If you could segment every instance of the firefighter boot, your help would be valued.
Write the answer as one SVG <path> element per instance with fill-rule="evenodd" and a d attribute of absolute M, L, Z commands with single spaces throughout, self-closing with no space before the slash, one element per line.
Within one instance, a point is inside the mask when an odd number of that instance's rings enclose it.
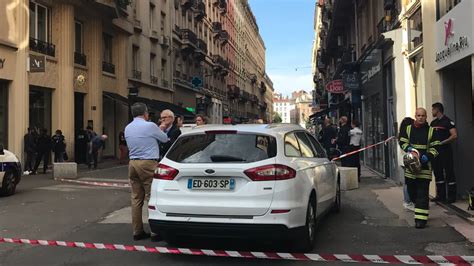
<path fill-rule="evenodd" d="M 427 221 L 423 220 L 415 220 L 415 228 L 420 229 L 422 229 L 426 227 Z"/>

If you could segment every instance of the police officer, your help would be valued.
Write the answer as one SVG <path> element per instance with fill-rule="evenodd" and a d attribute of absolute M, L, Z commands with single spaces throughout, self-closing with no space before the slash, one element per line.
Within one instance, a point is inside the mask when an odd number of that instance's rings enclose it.
<path fill-rule="evenodd" d="M 414 123 L 407 126 L 406 129 L 400 132 L 399 146 L 407 153 L 414 153 L 421 163 L 421 170 L 418 172 L 412 172 L 409 167 L 405 167 L 405 180 L 410 198 L 415 204 L 415 228 L 424 228 L 427 223 L 429 211 L 429 186 L 432 176 L 432 171 L 430 162 L 438 155 L 437 146 L 439 142 L 434 135 L 434 129 L 426 123 L 427 115 L 425 108 L 417 108 Z"/>
<path fill-rule="evenodd" d="M 439 148 L 439 155 L 435 160 L 433 164 L 433 168 L 436 181 L 436 187 L 437 195 L 432 201 L 445 201 L 448 203 L 453 203 L 456 199 L 456 182 L 453 163 L 453 154 L 451 146 L 452 142 L 457 139 L 457 131 L 454 123 L 451 119 L 444 115 L 444 105 L 438 102 L 432 105 L 432 114 L 435 119 L 431 122 L 430 126 L 434 128 L 441 142 Z"/>
<path fill-rule="evenodd" d="M 339 119 L 340 126 L 336 142 L 337 145 L 342 154 L 349 152 L 350 138 L 349 131 L 350 133 L 351 128 L 349 124 L 348 123 L 348 117 L 346 116 L 341 116 L 340 121 Z M 351 160 L 346 157 L 341 160 L 341 165 L 344 166 L 351 166 L 350 161 Z"/>

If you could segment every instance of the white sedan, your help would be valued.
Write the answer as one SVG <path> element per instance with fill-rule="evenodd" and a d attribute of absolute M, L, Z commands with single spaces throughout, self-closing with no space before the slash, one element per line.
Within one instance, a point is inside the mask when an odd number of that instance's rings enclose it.
<path fill-rule="evenodd" d="M 318 218 L 331 209 L 339 212 L 341 199 L 339 173 L 335 163 L 328 160 L 322 147 L 312 135 L 299 126 L 286 124 L 273 125 L 215 125 L 201 126 L 181 135 L 160 163 L 155 172 L 149 204 L 149 221 L 152 231 L 169 241 L 173 241 L 179 236 L 247 237 L 280 238 L 291 238 L 298 249 L 305 251 L 309 250 L 314 246 L 316 225 Z"/>

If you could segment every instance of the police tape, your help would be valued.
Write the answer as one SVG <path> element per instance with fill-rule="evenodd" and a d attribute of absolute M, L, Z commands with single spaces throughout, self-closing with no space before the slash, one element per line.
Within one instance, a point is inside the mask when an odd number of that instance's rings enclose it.
<path fill-rule="evenodd" d="M 63 179 L 55 179 L 62 182 L 65 182 L 78 184 L 94 186 L 106 187 L 123 188 L 130 188 L 130 184 L 129 183 L 121 182 L 105 182 L 87 181 L 83 180 Z"/>
<path fill-rule="evenodd" d="M 394 140 L 398 139 L 394 136 L 392 136 L 383 141 L 367 146 L 363 148 L 352 151 L 344 154 L 338 157 L 332 159 L 332 161 L 340 160 L 341 159 L 346 157 L 360 152 L 366 150 L 373 148 L 380 145 L 388 143 L 390 140 Z"/>
<path fill-rule="evenodd" d="M 285 260 L 308 261 L 333 262 L 369 263 L 386 264 L 445 264 L 468 265 L 474 264 L 474 256 L 452 256 L 430 255 L 413 256 L 407 255 L 362 255 L 340 254 L 323 254 L 301 253 L 260 252 L 229 251 L 221 250 L 198 249 L 182 248 L 160 247 L 152 247 L 133 245 L 111 244 L 78 242 L 47 240 L 38 240 L 11 238 L 4 238 L 0 237 L 0 243 L 26 244 L 36 246 L 51 246 L 73 248 L 96 249 L 103 250 L 126 251 L 132 251 L 163 254 L 204 256 L 217 257 L 230 257 L 235 258 L 258 259 Z"/>

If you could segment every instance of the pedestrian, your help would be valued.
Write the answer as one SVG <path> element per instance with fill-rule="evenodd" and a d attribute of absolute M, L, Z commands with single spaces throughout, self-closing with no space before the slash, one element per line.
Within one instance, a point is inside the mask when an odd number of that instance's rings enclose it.
<path fill-rule="evenodd" d="M 143 103 L 138 102 L 131 106 L 131 111 L 134 118 L 132 122 L 125 127 L 125 136 L 129 152 L 130 161 L 129 162 L 129 177 L 131 188 L 132 227 L 133 229 L 133 240 L 139 240 L 149 238 L 150 234 L 145 231 L 143 227 L 142 214 L 142 209 L 145 201 L 148 202 L 150 197 L 151 185 L 156 167 L 157 167 L 160 156 L 159 146 L 159 142 L 164 143 L 168 141 L 168 137 L 154 122 L 148 122 L 149 116 L 147 106 Z"/>
<path fill-rule="evenodd" d="M 348 152 L 349 152 L 350 140 L 350 138 L 349 133 L 351 129 L 349 123 L 348 125 L 348 120 L 347 116 L 341 116 L 339 120 L 340 126 L 336 141 L 337 146 L 341 153 L 344 154 Z M 341 159 L 341 165 L 344 166 L 350 166 L 350 159 L 349 161 L 347 157 Z"/>
<path fill-rule="evenodd" d="M 427 115 L 425 108 L 416 108 L 415 119 L 413 124 L 407 126 L 405 130 L 400 133 L 399 144 L 403 151 L 410 153 L 422 165 L 418 172 L 414 172 L 411 167 L 405 167 L 405 180 L 410 198 L 415 202 L 415 227 L 418 229 L 425 228 L 428 220 L 429 212 L 429 186 L 432 176 L 432 171 L 430 162 L 438 155 L 438 148 L 439 142 L 434 134 L 434 129 L 426 123 Z"/>
<path fill-rule="evenodd" d="M 89 125 L 86 129 L 86 141 L 85 139 L 86 145 L 86 165 L 87 163 L 89 170 L 91 167 L 91 165 L 93 161 L 92 146 L 92 139 L 93 139 L 98 135 L 92 130 L 94 129 L 90 126 Z"/>
<path fill-rule="evenodd" d="M 24 151 L 26 154 L 25 171 L 29 173 L 33 172 L 34 166 L 35 160 L 34 162 L 35 157 L 36 147 L 36 135 L 33 128 L 29 127 L 28 130 L 27 134 L 25 134 L 24 139 Z"/>
<path fill-rule="evenodd" d="M 404 179 L 403 186 L 403 207 L 408 210 L 414 212 L 415 210 L 415 205 L 411 199 L 410 198 L 405 180 Z M 400 124 L 399 133 L 398 135 L 406 135 L 406 130 L 407 126 L 412 125 L 413 125 L 414 121 L 414 119 L 410 117 L 405 117 Z"/>
<path fill-rule="evenodd" d="M 62 134 L 62 131 L 58 129 L 58 130 L 55 131 L 55 135 L 52 138 L 52 149 L 54 153 L 54 162 L 64 162 L 64 156 L 66 151 L 66 147 L 65 138 Z"/>
<path fill-rule="evenodd" d="M 199 115 L 196 115 L 195 120 L 197 126 L 206 125 L 208 122 L 208 118 L 201 114 L 197 114 Z"/>
<path fill-rule="evenodd" d="M 335 141 L 337 137 L 337 133 L 331 122 L 330 118 L 326 117 L 324 121 L 323 127 L 321 131 L 320 130 L 319 138 L 320 142 L 326 151 L 328 158 L 330 158 L 334 155 L 335 145 Z"/>
<path fill-rule="evenodd" d="M 175 120 L 174 113 L 170 110 L 167 109 L 162 111 L 160 115 L 160 119 L 161 123 L 159 127 L 168 137 L 169 141 L 165 142 L 166 143 L 160 142 L 159 146 L 160 152 L 160 158 L 161 160 L 176 140 L 181 134 L 181 130 L 176 126 L 174 122 Z"/>
<path fill-rule="evenodd" d="M 438 102 L 432 105 L 432 114 L 435 119 L 431 122 L 430 126 L 434 128 L 441 142 L 438 149 L 440 155 L 434 159 L 433 167 L 436 183 L 436 190 L 437 194 L 433 201 L 440 201 L 450 203 L 454 203 L 456 200 L 456 180 L 454 171 L 453 154 L 451 145 L 457 138 L 457 132 L 455 124 L 451 119 L 444 114 L 444 105 Z"/>
<path fill-rule="evenodd" d="M 361 141 L 363 134 L 362 130 L 360 128 L 360 124 L 358 120 L 357 119 L 353 119 L 351 125 L 352 129 L 349 132 L 350 140 L 349 145 L 348 152 L 352 152 L 360 149 L 361 147 Z M 360 152 L 355 153 L 355 154 L 348 156 L 346 162 L 347 162 L 347 166 L 352 167 L 357 167 L 358 175 L 358 180 L 360 183 L 361 179 L 361 175 L 360 156 Z"/>
<path fill-rule="evenodd" d="M 119 135 L 119 149 L 120 151 L 119 164 L 126 164 L 126 160 L 128 152 L 128 149 L 126 141 L 124 132 L 120 130 Z"/>
<path fill-rule="evenodd" d="M 90 146 L 90 152 L 89 150 L 91 161 L 89 161 L 88 167 L 90 170 L 93 163 L 94 169 L 97 169 L 99 155 L 99 151 L 105 148 L 105 141 L 107 140 L 108 136 L 104 134 L 100 136 L 96 135 L 92 138 Z"/>
<path fill-rule="evenodd" d="M 49 162 L 49 158 L 51 154 L 51 138 L 47 133 L 47 129 L 42 129 L 40 135 L 38 136 L 37 143 L 37 156 L 35 165 L 32 174 L 36 174 L 38 167 L 42 160 L 43 160 L 44 165 L 43 166 L 43 174 L 46 174 Z"/>

